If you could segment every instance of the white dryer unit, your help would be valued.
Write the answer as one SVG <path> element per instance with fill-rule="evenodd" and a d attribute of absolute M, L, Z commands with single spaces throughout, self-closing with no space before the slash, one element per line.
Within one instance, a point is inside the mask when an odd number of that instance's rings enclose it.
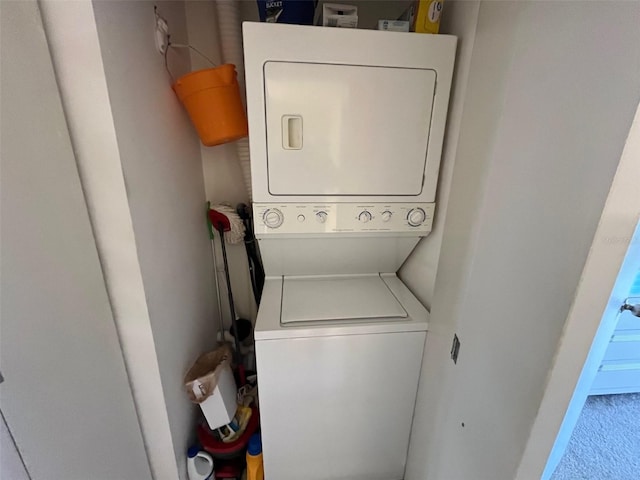
<path fill-rule="evenodd" d="M 448 35 L 427 35 L 348 29 L 332 29 L 276 24 L 245 23 L 243 27 L 248 114 L 252 163 L 252 192 L 254 202 L 372 202 L 434 203 L 455 56 L 456 38 Z"/>
<path fill-rule="evenodd" d="M 273 24 L 244 23 L 244 45 L 252 175 L 254 224 L 267 276 L 255 328 L 265 477 L 280 480 L 400 480 L 403 476 L 429 314 L 395 274 L 422 236 L 430 232 L 435 209 L 435 196 L 456 46 L 456 37 Z"/>

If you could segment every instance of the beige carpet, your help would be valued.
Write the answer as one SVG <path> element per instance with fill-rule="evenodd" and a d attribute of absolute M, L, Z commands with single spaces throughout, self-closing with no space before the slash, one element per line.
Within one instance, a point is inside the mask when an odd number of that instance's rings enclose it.
<path fill-rule="evenodd" d="M 640 393 L 628 394 L 593 396 L 588 398 L 565 452 L 550 480 L 640 480 Z"/>

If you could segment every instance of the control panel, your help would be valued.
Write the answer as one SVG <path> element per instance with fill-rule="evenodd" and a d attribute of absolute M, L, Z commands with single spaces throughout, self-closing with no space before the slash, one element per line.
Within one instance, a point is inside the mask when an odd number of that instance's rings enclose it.
<path fill-rule="evenodd" d="M 425 234 L 431 232 L 435 203 L 330 203 L 326 204 L 318 203 L 289 204 L 285 203 L 258 203 L 253 205 L 255 234 L 321 234 L 344 233 L 408 233 Z"/>

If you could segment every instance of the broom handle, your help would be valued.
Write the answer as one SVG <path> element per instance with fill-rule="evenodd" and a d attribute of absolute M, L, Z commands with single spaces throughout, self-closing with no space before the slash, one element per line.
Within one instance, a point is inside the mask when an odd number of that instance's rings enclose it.
<path fill-rule="evenodd" d="M 240 346 L 239 334 L 231 285 L 229 271 L 224 234 L 224 227 L 222 223 L 218 223 L 217 229 L 220 237 L 222 250 L 226 282 L 227 286 L 228 298 L 231 316 L 231 320 L 234 327 L 234 338 L 236 353 L 236 361 L 240 378 L 240 383 L 244 385 L 245 381 L 244 376 L 244 368 L 242 361 Z"/>
<path fill-rule="evenodd" d="M 208 213 L 211 207 L 211 202 L 207 201 L 207 213 L 206 217 L 212 252 L 214 272 L 214 277 L 216 292 L 218 314 L 218 318 L 220 322 L 221 332 L 221 339 L 224 340 L 224 332 L 225 330 L 222 312 L 222 308 L 220 290 L 219 273 L 217 263 L 217 257 L 215 245 L 214 227 L 209 217 Z"/>
<path fill-rule="evenodd" d="M 217 257 L 215 249 L 215 241 L 212 237 L 211 242 L 213 259 L 214 275 L 215 284 L 216 292 L 216 296 L 218 307 L 218 317 L 220 321 L 222 333 L 222 339 L 224 339 L 224 331 L 225 329 L 223 320 L 221 300 L 219 280 L 219 274 L 217 264 Z"/>

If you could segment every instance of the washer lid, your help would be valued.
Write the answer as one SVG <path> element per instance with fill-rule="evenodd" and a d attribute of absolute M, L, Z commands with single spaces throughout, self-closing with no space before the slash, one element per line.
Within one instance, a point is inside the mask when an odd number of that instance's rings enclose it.
<path fill-rule="evenodd" d="M 407 318 L 408 314 L 379 275 L 360 275 L 342 276 L 325 276 L 283 277 L 281 324 L 298 324 L 303 322 L 350 321 L 369 321 L 394 319 L 403 320 Z"/>

